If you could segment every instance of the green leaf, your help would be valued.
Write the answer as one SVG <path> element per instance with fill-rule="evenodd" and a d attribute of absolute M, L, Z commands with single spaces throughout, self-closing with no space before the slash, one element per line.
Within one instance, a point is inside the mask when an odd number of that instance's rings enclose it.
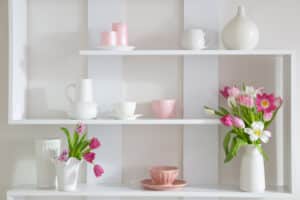
<path fill-rule="evenodd" d="M 67 138 L 68 145 L 69 151 L 69 155 L 71 151 L 72 153 L 73 145 L 72 147 L 72 142 L 69 130 L 66 128 L 62 127 L 61 130 L 63 131 Z"/>
<path fill-rule="evenodd" d="M 226 156 L 229 152 L 229 145 L 231 138 L 231 131 L 229 131 L 224 138 L 223 142 L 223 146 L 225 153 Z"/>
<path fill-rule="evenodd" d="M 233 140 L 230 151 L 226 156 L 225 160 L 224 162 L 226 163 L 230 161 L 236 156 L 239 151 L 239 149 L 243 146 L 247 144 L 247 142 L 243 140 L 238 137 L 235 137 Z"/>
<path fill-rule="evenodd" d="M 226 115 L 230 113 L 228 110 L 223 107 L 222 108 L 220 105 L 219 110 L 223 115 Z"/>
<path fill-rule="evenodd" d="M 260 144 L 255 144 L 256 147 L 261 154 L 264 158 L 265 160 L 269 160 L 269 157 L 268 156 Z"/>
<path fill-rule="evenodd" d="M 75 132 L 74 131 L 73 140 L 73 148 L 76 149 L 77 143 L 78 145 L 79 134 Z"/>

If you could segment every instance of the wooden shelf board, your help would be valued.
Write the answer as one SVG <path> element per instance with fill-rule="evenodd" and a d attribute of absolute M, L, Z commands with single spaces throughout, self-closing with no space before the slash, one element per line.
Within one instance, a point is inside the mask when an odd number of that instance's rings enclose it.
<path fill-rule="evenodd" d="M 291 50 L 276 49 L 254 50 L 225 50 L 219 49 L 221 50 L 144 50 L 122 51 L 100 50 L 82 50 L 80 51 L 80 55 L 87 56 L 173 56 L 196 55 L 209 55 L 216 56 L 221 55 L 219 56 L 226 55 L 247 55 L 260 56 L 258 55 L 267 56 L 278 56 L 291 55 L 295 52 Z"/>
<path fill-rule="evenodd" d="M 76 124 L 80 121 L 86 124 L 93 125 L 216 125 L 220 124 L 218 119 L 145 119 L 141 118 L 143 119 L 131 120 L 124 120 L 106 119 L 84 120 L 80 120 L 58 119 L 33 119 L 15 120 L 11 120 L 10 119 L 9 124 L 18 125 L 51 125 L 62 124 L 66 125 L 71 124 Z"/>
<path fill-rule="evenodd" d="M 293 195 L 287 191 L 284 187 L 272 187 L 268 188 L 265 192 L 261 193 L 255 193 L 243 192 L 238 189 L 238 187 L 228 186 L 201 186 L 195 187 L 189 186 L 181 190 L 169 191 L 152 191 L 144 190 L 138 186 L 131 186 L 109 185 L 80 185 L 77 191 L 73 192 L 65 192 L 53 190 L 43 190 L 35 189 L 35 187 L 29 186 L 18 187 L 7 192 L 7 196 L 20 197 L 47 197 L 45 196 L 54 197 L 196 197 L 215 197 L 238 198 L 289 198 Z"/>

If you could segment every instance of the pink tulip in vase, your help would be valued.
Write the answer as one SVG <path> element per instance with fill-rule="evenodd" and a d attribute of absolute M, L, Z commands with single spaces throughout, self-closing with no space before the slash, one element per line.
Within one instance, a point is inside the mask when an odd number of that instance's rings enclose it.
<path fill-rule="evenodd" d="M 94 172 L 96 177 L 100 177 L 104 172 L 103 168 L 99 165 L 94 163 L 96 155 L 93 151 L 98 148 L 99 148 L 101 144 L 99 140 L 95 137 L 90 139 L 87 138 L 87 127 L 82 123 L 78 123 L 72 135 L 67 128 L 60 128 L 66 134 L 68 144 L 68 148 L 63 151 L 58 158 L 54 160 L 58 182 L 58 189 L 62 191 L 74 191 L 77 189 L 80 167 L 81 163 L 84 161 L 88 163 L 93 165 Z"/>
<path fill-rule="evenodd" d="M 264 159 L 269 159 L 268 158 L 263 148 L 263 144 L 268 143 L 271 137 L 270 126 L 282 104 L 282 99 L 271 94 L 266 93 L 262 88 L 257 88 L 250 86 L 243 85 L 242 87 L 231 86 L 233 87 L 226 86 L 220 92 L 227 102 L 229 108 L 220 107 L 216 110 L 205 106 L 205 111 L 210 114 L 216 115 L 220 118 L 220 122 L 229 129 L 224 138 L 223 144 L 225 155 L 225 163 L 231 161 L 238 153 L 242 146 L 245 150 L 241 158 L 240 175 L 240 189 L 249 192 L 264 192 L 265 188 L 265 182 Z"/>

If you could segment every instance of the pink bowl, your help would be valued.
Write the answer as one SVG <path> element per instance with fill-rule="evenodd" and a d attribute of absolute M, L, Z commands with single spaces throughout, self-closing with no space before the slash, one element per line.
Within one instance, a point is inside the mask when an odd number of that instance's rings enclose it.
<path fill-rule="evenodd" d="M 152 110 L 155 116 L 159 118 L 165 119 L 168 118 L 175 117 L 176 113 L 176 100 L 174 99 L 167 99 L 163 100 L 158 100 L 152 101 Z"/>
<path fill-rule="evenodd" d="M 150 175 L 152 179 L 153 182 L 158 185 L 172 185 L 178 176 L 179 172 L 179 170 L 177 167 L 169 166 L 154 166 L 156 167 L 152 167 L 150 171 Z"/>

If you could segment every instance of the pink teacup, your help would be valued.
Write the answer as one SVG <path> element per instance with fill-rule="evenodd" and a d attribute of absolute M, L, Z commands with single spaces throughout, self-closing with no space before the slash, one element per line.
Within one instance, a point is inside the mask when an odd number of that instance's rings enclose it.
<path fill-rule="evenodd" d="M 165 99 L 163 100 L 156 100 L 152 102 L 152 110 L 156 117 L 164 119 L 168 118 L 175 117 L 176 113 L 176 100 L 174 99 Z"/>
<path fill-rule="evenodd" d="M 178 176 L 179 174 L 179 170 L 177 167 L 169 166 L 154 166 L 156 167 L 152 167 L 150 171 L 150 175 L 152 179 L 153 182 L 158 185 L 172 185 Z"/>

